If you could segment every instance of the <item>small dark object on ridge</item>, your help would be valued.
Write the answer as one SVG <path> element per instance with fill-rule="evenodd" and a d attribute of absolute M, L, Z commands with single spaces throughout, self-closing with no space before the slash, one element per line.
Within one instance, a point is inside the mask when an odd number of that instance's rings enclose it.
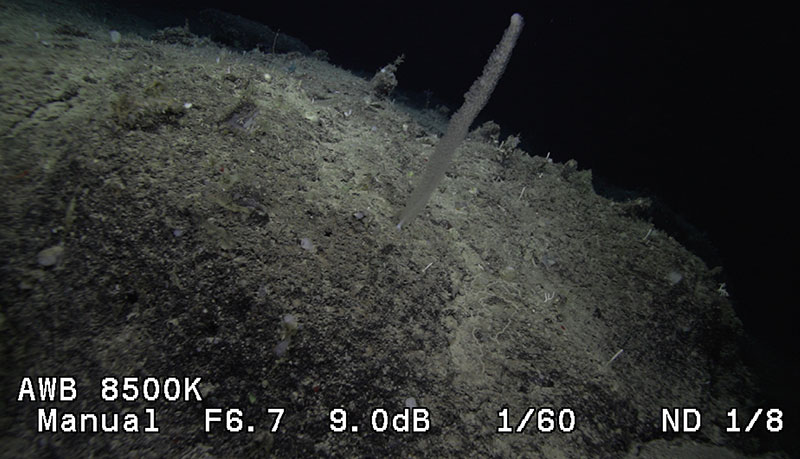
<path fill-rule="evenodd" d="M 248 51 L 257 48 L 264 52 L 272 52 L 281 53 L 298 52 L 304 55 L 312 54 L 310 48 L 298 39 L 280 32 L 276 34 L 268 26 L 239 16 L 215 9 L 205 9 L 200 12 L 196 21 L 190 21 L 192 32 L 201 35 L 208 35 L 213 41 L 244 51 Z"/>

